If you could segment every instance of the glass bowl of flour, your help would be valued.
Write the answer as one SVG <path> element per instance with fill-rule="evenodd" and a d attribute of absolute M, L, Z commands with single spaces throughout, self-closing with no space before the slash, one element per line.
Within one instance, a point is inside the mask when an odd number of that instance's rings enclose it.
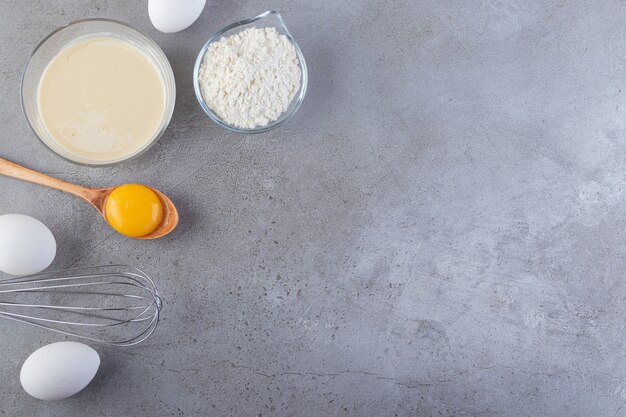
<path fill-rule="evenodd" d="M 222 29 L 210 37 L 199 53 L 194 68 L 194 87 L 197 99 L 205 112 L 215 123 L 231 131 L 246 134 L 266 132 L 279 126 L 292 117 L 301 105 L 306 94 L 308 77 L 306 62 L 298 45 L 289 32 L 281 15 L 274 11 L 268 11 L 256 17 L 234 23 Z"/>

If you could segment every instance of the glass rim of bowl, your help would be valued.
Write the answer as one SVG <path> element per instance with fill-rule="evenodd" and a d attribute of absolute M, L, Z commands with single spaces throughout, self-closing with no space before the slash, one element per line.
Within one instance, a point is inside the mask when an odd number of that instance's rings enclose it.
<path fill-rule="evenodd" d="M 193 73 L 193 82 L 195 95 L 201 107 L 213 122 L 226 129 L 237 133 L 248 134 L 254 134 L 267 132 L 280 126 L 292 118 L 301 106 L 306 94 L 308 85 L 308 71 L 306 62 L 300 47 L 293 37 L 288 29 L 282 16 L 279 12 L 272 10 L 268 10 L 254 17 L 229 24 L 211 35 L 207 41 L 200 50 L 195 61 Z M 299 94 L 292 99 L 291 105 L 295 99 L 295 104 L 293 108 L 281 114 L 280 118 L 272 123 L 262 127 L 247 129 L 238 127 L 227 123 L 216 114 L 207 104 L 203 97 L 199 83 L 199 78 L 201 65 L 207 50 L 211 44 L 218 40 L 227 32 L 238 27 L 245 26 L 268 17 L 272 17 L 276 18 L 283 33 L 294 47 L 297 55 L 301 73 L 301 85 L 299 89 Z"/>
<path fill-rule="evenodd" d="M 104 18 L 85 18 L 72 21 L 53 30 L 39 41 L 32 50 L 22 71 L 20 81 L 20 99 L 22 112 L 30 129 L 40 143 L 54 154 L 67 161 L 78 165 L 90 167 L 106 167 L 130 161 L 142 155 L 155 145 L 167 130 L 173 116 L 176 100 L 176 83 L 171 63 L 159 45 L 152 39 L 144 33 L 128 24 L 114 19 Z M 158 129 L 152 138 L 145 143 L 141 148 L 128 156 L 119 159 L 101 162 L 92 160 L 88 161 L 74 159 L 58 152 L 45 142 L 35 128 L 26 110 L 24 85 L 25 78 L 30 65 L 37 52 L 54 36 L 67 29 L 80 24 L 97 22 L 108 23 L 120 26 L 135 33 L 152 47 L 160 55 L 161 63 L 165 64 L 165 72 L 158 66 L 156 67 L 165 85 L 165 77 L 171 84 L 171 92 L 168 92 L 167 85 L 164 86 L 165 105 L 164 116 Z M 135 43 L 128 41 L 137 47 Z"/>

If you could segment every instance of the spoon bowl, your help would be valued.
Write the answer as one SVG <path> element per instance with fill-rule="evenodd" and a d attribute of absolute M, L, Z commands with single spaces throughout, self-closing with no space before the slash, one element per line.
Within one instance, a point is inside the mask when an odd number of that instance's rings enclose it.
<path fill-rule="evenodd" d="M 151 187 L 145 186 L 155 192 L 159 198 L 163 207 L 163 216 L 161 222 L 154 231 L 144 236 L 138 237 L 136 238 L 139 239 L 148 240 L 162 237 L 170 233 L 177 225 L 179 221 L 179 217 L 178 212 L 174 204 L 169 197 L 160 191 Z"/>
<path fill-rule="evenodd" d="M 101 188 L 90 188 L 63 181 L 45 174 L 30 169 L 14 163 L 0 157 L 0 175 L 4 175 L 10 177 L 30 182 L 69 193 L 79 197 L 86 201 L 96 209 L 103 217 L 108 222 L 105 211 L 106 203 L 109 196 L 117 187 Z M 162 237 L 173 231 L 179 222 L 179 215 L 177 210 L 170 198 L 160 191 L 151 187 L 145 186 L 154 192 L 160 199 L 163 209 L 163 214 L 162 219 L 156 229 L 146 235 L 133 238 L 144 240 L 149 240 Z"/>

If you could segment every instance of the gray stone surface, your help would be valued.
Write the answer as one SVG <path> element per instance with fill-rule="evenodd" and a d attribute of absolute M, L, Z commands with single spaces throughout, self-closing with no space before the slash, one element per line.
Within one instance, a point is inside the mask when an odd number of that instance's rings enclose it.
<path fill-rule="evenodd" d="M 0 156 L 87 186 L 109 186 L 130 181 L 148 183 L 168 193 L 181 209 L 182 221 L 174 235 L 152 243 L 126 239 L 112 232 L 93 210 L 74 197 L 0 177 L 0 213 L 25 213 L 43 220 L 55 234 L 60 248 L 53 267 L 125 263 L 143 268 L 155 278 L 165 300 L 162 323 L 153 338 L 137 349 L 98 348 L 104 363 L 94 382 L 81 394 L 59 403 L 43 403 L 27 397 L 18 384 L 20 364 L 33 350 L 60 337 L 0 320 L 0 416 L 579 416 L 626 417 L 626 277 L 626 125 L 624 114 L 626 103 L 626 3 L 622 1 L 435 1 L 211 1 L 197 24 L 180 34 L 161 34 L 150 26 L 145 1 L 0 1 L 0 6 L 0 127 Z M 74 20 L 98 15 L 128 22 L 156 40 L 171 60 L 178 84 L 176 113 L 166 134 L 151 151 L 132 163 L 102 169 L 79 167 L 61 160 L 38 143 L 22 116 L 19 97 L 20 73 L 33 46 L 55 27 Z M 211 33 L 231 22 L 272 8 L 282 11 L 309 62 L 310 92 L 297 116 L 281 129 L 259 136 L 241 136 L 223 131 L 204 116 L 193 95 L 191 76 L 196 53 Z"/>

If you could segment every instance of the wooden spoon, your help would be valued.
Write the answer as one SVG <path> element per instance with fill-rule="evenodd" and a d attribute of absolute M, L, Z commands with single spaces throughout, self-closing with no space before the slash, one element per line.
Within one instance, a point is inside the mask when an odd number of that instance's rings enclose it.
<path fill-rule="evenodd" d="M 0 175 L 4 175 L 52 188 L 75 195 L 83 199 L 95 207 L 106 220 L 105 209 L 106 200 L 112 191 L 118 187 L 102 188 L 89 188 L 66 182 L 47 175 L 24 167 L 2 158 L 0 158 Z M 163 193 L 153 188 L 146 186 L 156 193 L 160 199 L 163 206 L 163 217 L 161 222 L 154 231 L 145 236 L 135 237 L 138 239 L 155 239 L 169 234 L 177 225 L 179 220 L 179 216 L 176 208 L 171 200 Z"/>

